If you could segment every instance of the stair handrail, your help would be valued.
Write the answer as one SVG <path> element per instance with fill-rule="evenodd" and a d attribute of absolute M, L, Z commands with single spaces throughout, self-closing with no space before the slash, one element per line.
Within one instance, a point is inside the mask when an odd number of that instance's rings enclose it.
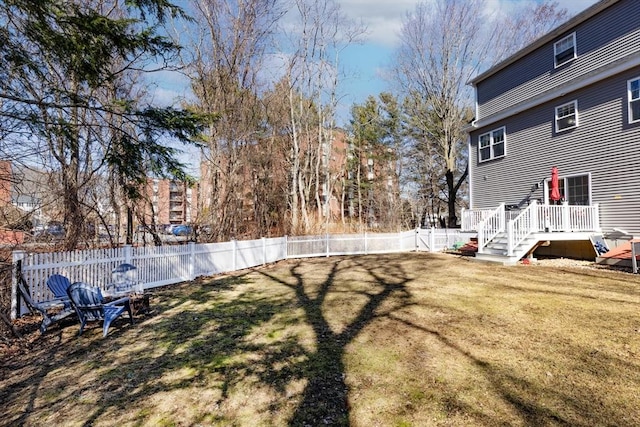
<path fill-rule="evenodd" d="M 508 243 L 507 252 L 508 256 L 514 256 L 514 252 L 518 245 L 528 238 L 533 233 L 538 231 L 538 214 L 537 203 L 534 199 L 529 206 L 513 219 L 508 222 L 507 227 L 507 233 Z"/>
<path fill-rule="evenodd" d="M 465 209 L 463 208 L 461 212 L 461 231 L 478 231 L 479 223 L 494 212 L 496 208 L 482 209 Z"/>
<path fill-rule="evenodd" d="M 483 253 L 484 249 L 491 240 L 496 237 L 497 234 L 505 231 L 505 204 L 501 203 L 491 214 L 478 223 L 478 253 Z"/>

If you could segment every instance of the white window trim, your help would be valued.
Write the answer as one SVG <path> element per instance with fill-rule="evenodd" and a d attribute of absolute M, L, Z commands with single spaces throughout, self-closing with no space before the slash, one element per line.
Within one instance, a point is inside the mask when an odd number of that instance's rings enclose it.
<path fill-rule="evenodd" d="M 629 124 L 638 123 L 640 123 L 640 118 L 633 120 L 632 114 L 632 110 L 631 105 L 632 101 L 640 102 L 640 97 L 636 99 L 632 99 L 631 96 L 631 83 L 637 81 L 638 81 L 640 85 L 640 76 L 631 79 L 627 81 L 627 92 L 628 90 L 627 96 L 628 116 L 628 120 Z"/>
<path fill-rule="evenodd" d="M 554 63 L 554 67 L 557 68 L 562 66 L 574 60 L 577 56 L 577 51 L 576 32 L 568 35 L 564 37 L 554 43 L 554 57 L 553 55 Z M 558 45 L 571 37 L 573 44 L 573 56 L 565 61 L 558 63 L 557 60 L 557 53 L 558 55 L 557 49 Z"/>
<path fill-rule="evenodd" d="M 587 176 L 589 189 L 588 193 L 588 197 L 589 201 L 588 206 L 593 206 L 592 190 L 593 192 L 592 179 L 592 175 L 590 171 L 585 173 L 576 173 L 568 175 L 559 175 L 558 179 L 561 181 L 564 181 L 564 185 L 565 193 L 567 190 L 567 179 L 574 178 L 583 176 Z M 549 199 L 550 195 L 551 179 L 546 177 L 544 188 L 544 196 L 545 204 Z M 565 194 L 561 195 L 565 198 L 568 196 Z"/>
<path fill-rule="evenodd" d="M 507 139 L 506 126 L 501 126 L 503 127 L 496 128 L 482 134 L 478 135 L 478 162 L 482 163 L 505 157 L 507 153 Z M 494 156 L 494 151 L 493 149 L 495 144 L 493 136 L 494 133 L 501 130 L 503 134 L 503 139 L 502 143 L 504 147 L 503 148 L 503 154 L 499 156 Z M 490 139 L 489 147 L 490 151 L 490 155 L 489 158 L 483 160 L 481 154 L 481 149 L 480 140 L 484 135 L 489 135 Z"/>
<path fill-rule="evenodd" d="M 573 101 L 565 103 L 561 105 L 555 107 L 554 124 L 556 133 L 564 132 L 575 128 L 579 125 L 578 102 L 577 100 L 573 100 Z M 574 108 L 575 122 L 573 126 L 562 129 L 558 129 L 558 121 L 559 119 L 558 114 L 558 110 L 562 108 L 573 104 Z"/>

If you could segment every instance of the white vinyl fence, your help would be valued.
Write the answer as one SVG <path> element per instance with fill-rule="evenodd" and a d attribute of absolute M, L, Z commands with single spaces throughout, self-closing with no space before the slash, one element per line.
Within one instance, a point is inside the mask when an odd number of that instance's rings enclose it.
<path fill-rule="evenodd" d="M 398 233 L 369 233 L 353 235 L 326 235 L 286 237 L 217 243 L 138 247 L 127 246 L 118 248 L 49 253 L 28 253 L 20 250 L 13 253 L 14 267 L 20 262 L 22 274 L 28 286 L 32 299 L 36 302 L 50 301 L 54 298 L 46 285 L 47 278 L 53 274 L 62 274 L 73 282 L 80 281 L 105 289 L 111 284 L 112 271 L 121 263 L 130 263 L 137 267 L 138 280 L 143 283 L 145 289 L 192 280 L 200 276 L 207 276 L 244 269 L 292 258 L 370 254 L 416 251 L 439 251 L 461 245 L 469 240 L 473 233 L 462 233 L 456 230 L 419 229 Z M 20 316 L 28 311 L 24 303 L 18 301 L 16 268 L 14 268 L 11 317 Z"/>
<path fill-rule="evenodd" d="M 638 255 L 640 255 L 640 240 L 632 240 L 631 242 L 632 256 L 631 258 L 632 262 L 632 270 L 634 274 L 637 274 L 640 270 L 637 259 Z"/>

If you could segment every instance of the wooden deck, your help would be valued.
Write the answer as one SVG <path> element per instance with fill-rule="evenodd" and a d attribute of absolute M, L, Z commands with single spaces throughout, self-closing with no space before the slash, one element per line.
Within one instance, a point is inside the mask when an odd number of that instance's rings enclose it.
<path fill-rule="evenodd" d="M 640 239 L 634 239 L 617 247 L 612 249 L 608 252 L 596 258 L 596 262 L 602 264 L 623 266 L 630 267 L 632 266 L 631 260 L 632 256 L 631 242 L 640 242 Z M 640 255 L 636 255 L 636 260 L 640 262 Z"/>
<path fill-rule="evenodd" d="M 631 242 L 640 242 L 640 239 L 634 239 L 617 247 L 612 249 L 608 252 L 596 258 L 596 262 L 600 264 L 621 266 L 622 267 L 632 267 L 631 258 L 632 257 Z M 468 256 L 474 256 L 477 251 L 477 239 L 472 239 L 461 247 L 458 249 L 462 254 Z M 640 254 L 636 254 L 636 258 L 640 266 Z"/>

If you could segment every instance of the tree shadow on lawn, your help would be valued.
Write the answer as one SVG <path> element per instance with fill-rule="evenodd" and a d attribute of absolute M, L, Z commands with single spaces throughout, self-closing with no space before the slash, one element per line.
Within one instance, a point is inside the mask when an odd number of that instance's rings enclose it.
<path fill-rule="evenodd" d="M 398 309 L 410 304 L 410 297 L 405 285 L 411 280 L 400 264 L 391 263 L 389 257 L 382 263 L 374 257 L 349 257 L 334 260 L 324 281 L 313 284 L 300 271 L 304 265 L 302 261 L 293 264 L 289 271 L 295 282 L 291 283 L 265 272 L 259 272 L 272 280 L 294 291 L 299 305 L 304 311 L 306 321 L 313 329 L 316 344 L 315 351 L 308 352 L 298 371 L 303 372 L 307 382 L 300 401 L 288 425 L 295 426 L 320 425 L 349 425 L 348 387 L 345 382 L 345 369 L 343 359 L 346 347 L 372 320 L 388 314 L 380 310 L 384 302 L 392 296 L 403 302 L 394 307 Z M 350 292 L 335 283 L 335 276 L 343 270 L 351 269 L 354 265 L 369 274 L 370 288 L 357 292 L 365 301 L 349 322 L 345 323 L 341 331 L 335 331 L 330 324 L 331 312 L 324 307 L 330 292 Z M 263 380 L 267 382 L 273 382 L 268 373 Z"/>
<path fill-rule="evenodd" d="M 595 396 L 590 388 L 599 391 L 610 381 L 614 381 L 621 371 L 627 371 L 627 375 L 640 379 L 640 366 L 610 354 L 598 354 L 591 349 L 578 346 L 565 345 L 564 351 L 568 358 L 574 359 L 574 364 L 589 367 L 603 378 L 600 383 L 584 384 L 584 388 L 574 388 L 576 384 L 580 384 L 580 379 L 574 378 L 572 382 L 574 386 L 556 387 L 551 377 L 544 381 L 531 381 L 518 372 L 485 359 L 479 358 L 440 331 L 391 314 L 391 320 L 431 336 L 460 355 L 483 373 L 493 391 L 519 415 L 519 419 L 527 425 L 587 426 L 594 425 L 636 425 L 638 417 L 636 408 L 621 409 L 601 400 L 601 395 Z M 487 425 L 498 425 L 506 422 L 482 412 L 484 406 L 474 407 L 453 395 L 447 403 L 447 411 L 465 413 Z M 565 375 L 553 362 L 549 362 L 549 369 L 559 376 Z M 539 354 L 538 361 L 544 360 L 544 354 Z M 606 370 L 610 370 L 611 378 L 607 377 Z M 558 378 L 562 382 L 566 379 Z"/>
<path fill-rule="evenodd" d="M 291 425 L 349 425 L 349 416 L 343 357 L 346 345 L 377 315 L 376 311 L 389 296 L 398 292 L 408 297 L 404 286 L 410 280 L 399 265 L 371 258 L 361 260 L 337 258 L 327 267 L 326 261 L 322 262 L 327 271 L 311 282 L 303 272 L 306 261 L 292 263 L 287 279 L 281 279 L 266 271 L 256 270 L 262 277 L 270 280 L 279 291 L 266 294 L 244 287 L 255 280 L 248 273 L 209 282 L 173 286 L 154 293 L 152 299 L 153 315 L 138 320 L 132 327 L 122 318 L 114 322 L 106 339 L 102 339 L 98 323 L 89 326 L 81 337 L 77 337 L 77 324 L 60 330 L 60 342 L 13 366 L 21 372 L 9 383 L 4 382 L 0 395 L 5 404 L 1 413 L 3 421 L 12 424 L 70 423 L 88 425 L 104 422 L 106 417 L 116 422 L 135 423 L 164 422 L 168 424 L 234 422 L 233 413 L 219 411 L 236 386 L 255 378 L 279 397 L 266 408 L 258 408 L 257 416 L 272 417 L 274 412 L 289 417 L 287 387 L 297 380 L 304 380 L 306 385 L 292 416 L 287 422 Z M 367 272 L 370 286 L 358 293 L 364 298 L 360 308 L 341 331 L 333 331 L 323 306 L 329 294 L 342 292 L 335 282 L 335 275 L 354 266 Z M 315 342 L 312 351 L 294 336 L 268 340 L 251 338 L 255 330 L 281 316 L 301 308 L 304 313 L 303 319 L 313 331 Z M 218 400 L 207 405 L 198 402 L 189 414 L 174 415 L 169 408 L 159 419 L 152 400 L 181 390 L 196 394 L 201 387 L 214 390 Z M 290 319 L 283 318 L 270 328 L 284 328 Z M 188 407 L 187 400 L 169 403 Z"/>
<path fill-rule="evenodd" d="M 510 405 L 519 413 L 522 419 L 529 425 L 560 425 L 569 426 L 573 424 L 553 411 L 525 398 L 524 394 L 531 395 L 536 387 L 532 384 L 510 372 L 505 372 L 488 362 L 477 357 L 437 330 L 420 325 L 406 319 L 391 315 L 389 319 L 403 324 L 410 328 L 416 329 L 435 338 L 447 347 L 452 349 L 484 373 L 484 377 L 488 379 L 494 390 Z M 474 419 L 479 420 L 490 425 L 496 424 L 498 420 L 470 406 L 455 396 L 449 396 L 444 404 L 449 414 L 458 412 L 473 415 Z M 569 396 L 565 396 L 566 402 L 575 404 Z"/>
<path fill-rule="evenodd" d="M 189 283 L 152 291 L 152 315 L 136 318 L 134 325 L 129 325 L 126 316 L 122 316 L 113 323 L 106 338 L 102 339 L 101 322 L 90 322 L 82 336 L 77 337 L 78 321 L 65 328 L 54 329 L 35 339 L 32 352 L 3 361 L 0 396 L 4 404 L 0 410 L 0 419 L 12 425 L 38 424 L 55 417 L 54 423 L 94 424 L 104 415 L 143 408 L 146 400 L 157 392 L 187 388 L 193 385 L 193 378 L 176 381 L 157 381 L 163 376 L 184 368 L 192 369 L 196 377 L 219 368 L 227 354 L 234 350 L 234 341 L 245 334 L 255 325 L 269 318 L 279 309 L 278 304 L 267 300 L 254 300 L 249 296 L 243 296 L 227 304 L 215 304 L 215 296 L 247 282 L 246 273 L 206 283 Z M 66 419 L 71 406 L 85 407 L 80 417 Z M 215 311 L 206 307 L 213 299 Z M 209 334 L 207 328 L 214 328 L 216 333 Z"/>
<path fill-rule="evenodd" d="M 40 387 L 49 371 L 60 367 L 60 362 L 55 359 L 62 353 L 60 345 L 62 338 L 62 330 L 49 331 L 45 346 L 37 346 L 32 343 L 25 344 L 29 349 L 29 362 L 17 357 L 2 359 L 0 381 L 3 385 L 0 389 L 0 402 L 4 402 L 0 407 L 0 420 L 7 425 L 23 425 L 29 416 L 33 412 Z M 32 372 L 24 378 L 13 382 L 15 373 L 24 368 L 25 362 L 29 364 Z M 17 407 L 11 404 L 18 395 L 22 398 L 21 405 Z M 60 327 L 71 322 L 67 319 L 64 319 L 56 325 Z M 36 360 L 40 363 L 36 364 L 32 361 Z M 11 384 L 6 386 L 7 381 Z"/>
<path fill-rule="evenodd" d="M 145 326 L 153 329 L 145 340 L 153 340 L 154 351 L 162 350 L 162 356 L 148 354 L 144 348 L 128 356 L 126 366 L 118 364 L 103 372 L 100 380 L 112 383 L 116 380 L 125 383 L 121 394 L 106 393 L 99 410 L 86 422 L 90 424 L 97 420 L 111 407 L 125 409 L 135 402 L 143 406 L 147 398 L 154 395 L 179 390 L 191 390 L 194 386 L 215 387 L 221 378 L 220 397 L 211 408 L 202 408 L 197 416 L 204 420 L 221 421 L 215 409 L 227 397 L 229 388 L 243 377 L 241 369 L 247 370 L 250 362 L 236 362 L 237 358 L 251 351 L 261 350 L 260 346 L 253 347 L 244 340 L 255 328 L 269 321 L 276 314 L 286 309 L 289 303 L 287 299 L 257 296 L 253 291 L 237 291 L 251 281 L 247 274 L 198 285 L 191 292 L 163 295 L 166 307 L 153 325 Z M 232 301 L 226 301 L 225 292 L 239 292 Z M 143 409 L 138 417 L 141 422 L 152 414 Z M 173 378 L 177 372 L 187 372 L 181 377 Z M 179 406 L 187 402 L 176 402 Z"/>
<path fill-rule="evenodd" d="M 106 421 L 143 424 L 163 421 L 167 424 L 188 424 L 243 423 L 233 418 L 235 413 L 219 409 L 232 399 L 236 389 L 256 380 L 258 385 L 273 391 L 277 398 L 270 401 L 267 408 L 257 406 L 259 420 L 269 423 L 279 413 L 288 416 L 283 422 L 293 426 L 312 425 L 349 425 L 348 387 L 346 383 L 344 359 L 346 348 L 369 324 L 382 318 L 400 322 L 438 340 L 453 349 L 483 372 L 496 392 L 519 413 L 525 423 L 565 425 L 575 421 L 542 406 L 527 390 L 535 386 L 516 375 L 477 357 L 438 328 L 397 317 L 402 308 L 419 305 L 428 310 L 438 309 L 436 300 L 426 304 L 412 298 L 408 285 L 417 277 L 415 271 L 406 272 L 402 257 L 388 256 L 345 257 L 314 261 L 289 261 L 288 271 L 264 269 L 220 279 L 169 287 L 156 293 L 152 299 L 155 314 L 138 320 L 132 327 L 123 319 L 113 325 L 106 339 L 102 339 L 100 326 L 96 325 L 78 338 L 76 324 L 60 332 L 59 342 L 49 348 L 36 350 L 30 359 L 2 367 L 0 420 L 13 425 L 69 422 L 88 425 Z M 194 413 L 173 416 L 171 409 L 163 408 L 163 419 L 157 418 L 158 401 L 152 401 L 160 395 L 175 396 L 172 392 L 199 393 L 205 389 L 216 394 L 211 401 L 192 403 Z M 268 338 L 270 333 L 287 327 L 287 322 L 297 322 L 295 310 L 313 332 L 313 347 L 306 346 L 295 336 Z M 453 397 L 449 403 L 452 411 L 460 411 L 490 425 L 498 421 Z M 336 322 L 337 311 L 330 309 L 335 298 L 358 300 L 348 319 Z M 589 411 L 584 400 L 569 394 L 556 396 L 575 411 Z M 250 288 L 260 277 L 268 279 L 271 292 L 263 294 Z M 305 385 L 292 400 L 288 386 L 297 381 Z M 8 368 L 15 369 L 19 377 L 7 386 Z M 181 394 L 178 401 L 169 403 L 188 407 L 190 402 Z M 353 270 L 363 271 L 356 279 L 346 276 Z M 431 272 L 440 259 L 429 259 Z M 348 287 L 351 279 L 362 286 Z M 54 340 L 56 336 L 48 333 L 43 339 Z M 292 402 L 296 405 L 289 411 L 284 407 Z M 266 336 L 255 337 L 256 330 Z"/>

